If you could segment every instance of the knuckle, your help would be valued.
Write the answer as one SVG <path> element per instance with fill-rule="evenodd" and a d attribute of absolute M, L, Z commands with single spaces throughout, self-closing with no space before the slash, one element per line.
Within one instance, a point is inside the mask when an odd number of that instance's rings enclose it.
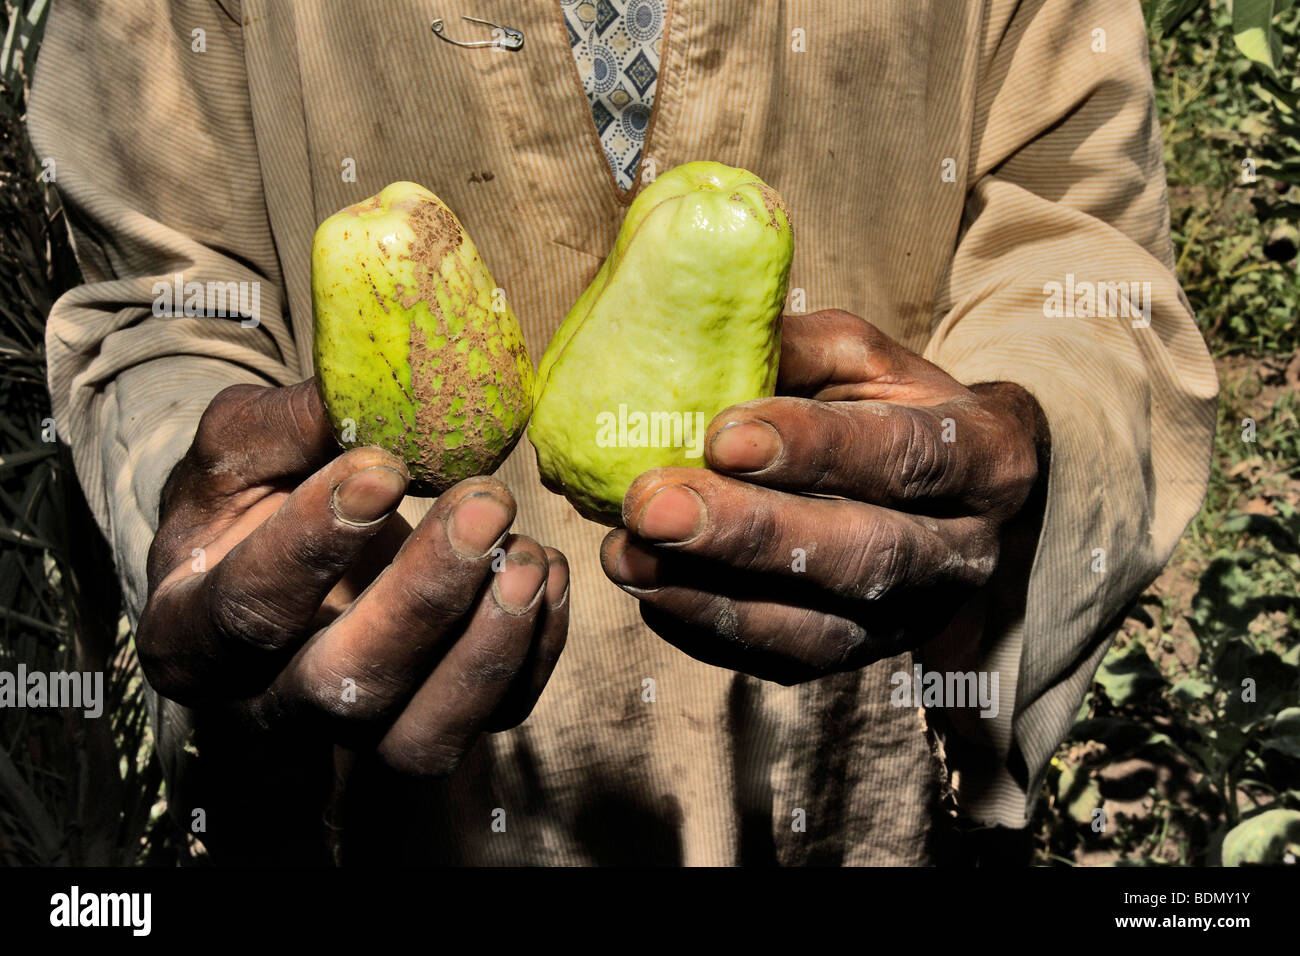
<path fill-rule="evenodd" d="M 151 542 L 146 561 L 146 572 L 150 594 L 156 592 L 162 582 L 181 562 L 182 549 L 184 543 L 173 524 L 164 518 Z"/>
<path fill-rule="evenodd" d="M 731 643 L 740 643 L 742 631 L 741 620 L 736 602 L 726 596 L 709 594 L 702 597 L 701 602 L 696 611 L 696 615 L 720 638 Z"/>
<path fill-rule="evenodd" d="M 1029 497 L 1038 479 L 1038 458 L 1036 449 L 1025 443 L 1016 446 L 1009 458 L 1008 473 L 1005 482 L 1005 496 L 1014 507 L 1019 508 Z"/>
<path fill-rule="evenodd" d="M 135 649 L 141 672 L 152 689 L 164 698 L 185 703 L 197 687 L 192 660 L 187 660 L 183 650 L 186 635 L 177 636 L 174 629 L 167 627 L 155 598 L 151 598 L 143 611 L 134 636 Z"/>
<path fill-rule="evenodd" d="M 774 561 L 774 550 L 780 546 L 782 535 L 780 520 L 775 509 L 764 502 L 745 509 L 743 519 L 734 526 L 730 537 L 737 548 L 738 553 L 734 563 L 743 570 L 759 570 L 772 565 Z"/>
<path fill-rule="evenodd" d="M 828 633 L 828 616 L 823 612 L 810 608 L 802 608 L 798 618 L 791 629 L 791 633 L 797 635 L 795 646 L 798 661 L 813 671 L 820 673 L 828 673 L 839 660 L 839 652 L 832 635 Z"/>
<path fill-rule="evenodd" d="M 459 767 L 465 756 L 466 750 L 459 739 L 435 733 L 419 738 L 415 737 L 410 730 L 396 726 L 381 744 L 378 750 L 380 759 L 391 769 L 406 776 L 432 778 L 451 776 Z"/>
<path fill-rule="evenodd" d="M 211 624 L 217 633 L 227 639 L 257 650 L 274 651 L 283 647 L 296 637 L 298 629 L 285 612 L 268 604 L 249 594 L 242 595 L 239 599 L 227 597 L 217 593 L 210 602 L 210 612 Z"/>
<path fill-rule="evenodd" d="M 335 663 L 306 662 L 302 682 L 302 693 L 306 702 L 319 713 L 336 721 L 361 724 L 377 722 L 389 714 L 404 699 L 409 690 L 403 681 L 392 675 L 359 662 L 341 660 Z"/>
<path fill-rule="evenodd" d="M 400 592 L 400 600 L 414 619 L 438 626 L 459 618 L 466 614 L 479 595 L 481 581 L 477 578 L 470 580 L 464 575 L 438 574 L 431 570 L 427 573 L 403 581 Z"/>
<path fill-rule="evenodd" d="M 988 582 L 996 568 L 999 550 L 996 532 L 979 519 L 964 519 L 959 525 L 955 525 L 944 533 L 931 532 L 922 537 L 922 544 L 933 558 L 933 577 L 939 583 L 963 586 L 981 587 Z"/>
<path fill-rule="evenodd" d="M 309 581 L 322 583 L 332 581 L 351 566 L 355 557 L 355 548 L 344 546 L 348 537 L 364 539 L 364 531 L 343 527 L 333 534 L 326 531 L 309 531 L 302 529 L 291 529 L 295 536 L 290 545 L 290 560 L 282 571 L 291 572 L 299 569 L 307 573 Z M 272 527 L 283 529 L 284 525 L 277 522 Z"/>
<path fill-rule="evenodd" d="M 897 525 L 889 520 L 858 520 L 850 539 L 856 542 L 856 546 L 847 549 L 850 556 L 846 570 L 846 578 L 849 583 L 846 596 L 863 601 L 874 601 L 895 588 L 904 577 L 906 560 L 903 537 Z"/>
<path fill-rule="evenodd" d="M 475 640 L 472 647 L 473 652 L 463 664 L 458 680 L 467 691 L 475 691 L 485 686 L 497 686 L 511 683 L 519 673 L 522 663 L 521 656 L 501 646 L 501 642 L 494 638 Z"/>
<path fill-rule="evenodd" d="M 805 635 L 801 647 L 803 660 L 818 674 L 827 674 L 852 669 L 855 658 L 867 638 L 867 632 L 861 624 L 847 618 L 820 610 L 805 609 L 797 626 L 797 632 Z"/>
<path fill-rule="evenodd" d="M 525 662 L 531 638 L 531 626 L 526 619 L 511 618 L 493 625 L 471 628 L 462 638 L 458 648 L 466 652 L 458 663 L 457 682 L 467 695 L 481 695 L 484 688 L 497 688 L 510 683 L 518 676 Z"/>
<path fill-rule="evenodd" d="M 895 426 L 891 431 L 892 452 L 896 485 L 899 497 L 906 500 L 921 498 L 931 493 L 941 476 L 943 458 L 939 443 L 926 418 L 919 414 L 912 413 L 894 416 Z"/>
<path fill-rule="evenodd" d="M 962 570 L 958 577 L 959 583 L 981 588 L 988 583 L 997 567 L 1000 551 L 1000 547 L 995 534 L 981 534 L 976 540 L 973 556 L 966 557 L 962 563 Z"/>
<path fill-rule="evenodd" d="M 827 618 L 826 633 L 826 642 L 832 653 L 831 658 L 827 663 L 827 670 L 840 671 L 853 670 L 863 665 L 862 656 L 868 637 L 867 629 L 860 623 L 847 618 L 832 616 Z"/>
<path fill-rule="evenodd" d="M 190 453 L 202 464 L 208 465 L 220 461 L 229 451 L 229 437 L 231 430 L 240 419 L 250 400 L 265 389 L 264 387 L 250 384 L 239 384 L 226 387 L 214 396 L 200 417 Z"/>
<path fill-rule="evenodd" d="M 841 464 L 846 451 L 852 449 L 858 440 L 859 428 L 843 408 L 833 404 L 813 403 L 814 408 L 805 440 L 811 439 L 805 461 L 799 464 L 803 473 L 802 478 L 807 490 L 816 492 L 841 493 L 848 482 Z"/>
<path fill-rule="evenodd" d="M 158 693 L 175 700 L 175 695 L 184 689 L 175 678 L 169 656 L 165 651 L 155 633 L 150 608 L 146 607 L 135 636 L 136 654 L 143 674 L 149 685 Z"/>
<path fill-rule="evenodd" d="M 313 382 L 312 387 L 291 387 L 289 400 L 284 404 L 289 434 L 304 436 L 313 435 L 321 427 L 320 402 Z"/>

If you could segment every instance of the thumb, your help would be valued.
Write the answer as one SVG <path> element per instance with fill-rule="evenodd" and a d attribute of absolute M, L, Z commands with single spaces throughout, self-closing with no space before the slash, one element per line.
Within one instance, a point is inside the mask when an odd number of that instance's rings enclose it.
<path fill-rule="evenodd" d="M 940 404 L 966 391 L 941 369 L 917 355 L 862 318 L 846 311 L 834 309 L 803 315 L 784 316 L 777 390 L 779 394 L 829 401 L 888 401 L 921 405 Z"/>
<path fill-rule="evenodd" d="M 290 483 L 310 475 L 341 453 L 313 378 L 291 386 L 276 387 L 241 384 L 228 387 L 214 397 L 200 419 L 192 444 L 171 475 L 163 494 L 163 513 L 173 495 L 208 500 L 219 499 L 257 485 Z"/>
<path fill-rule="evenodd" d="M 252 483 L 260 483 L 310 474 L 338 455 L 341 449 L 333 433 L 314 378 L 290 386 L 278 387 L 239 385 L 227 388 L 215 397 L 200 421 L 191 451 L 201 462 L 216 465 L 215 470 L 236 472 Z"/>

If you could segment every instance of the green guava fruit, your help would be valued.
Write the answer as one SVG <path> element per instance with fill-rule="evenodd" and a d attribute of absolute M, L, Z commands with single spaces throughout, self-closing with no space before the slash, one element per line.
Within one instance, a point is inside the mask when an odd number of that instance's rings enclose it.
<path fill-rule="evenodd" d="M 732 404 L 774 394 L 779 358 L 781 314 L 793 252 L 792 230 L 780 195 L 751 172 L 712 162 L 693 162 L 665 172 L 633 201 L 611 252 L 554 335 L 542 359 L 534 387 L 534 411 L 529 431 L 543 484 L 566 497 L 586 517 L 607 524 L 620 525 L 622 499 L 633 479 L 648 469 L 667 466 L 703 466 L 703 433 L 712 417 Z"/>
<path fill-rule="evenodd" d="M 460 221 L 430 190 L 411 182 L 398 182 L 326 219 L 316 231 L 312 247 L 313 355 L 317 383 L 336 435 L 344 445 L 378 445 L 404 459 L 411 474 L 410 494 L 435 496 L 461 479 L 495 470 L 522 436 L 531 408 L 533 369 L 519 323 Z"/>

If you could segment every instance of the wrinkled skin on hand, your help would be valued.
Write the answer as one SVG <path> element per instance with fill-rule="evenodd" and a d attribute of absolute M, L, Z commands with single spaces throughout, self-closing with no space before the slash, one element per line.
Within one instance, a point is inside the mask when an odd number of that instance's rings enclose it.
<path fill-rule="evenodd" d="M 345 744 L 403 774 L 437 777 L 451 772 L 481 732 L 517 725 L 530 712 L 564 645 L 568 618 L 568 569 L 561 553 L 510 531 L 516 505 L 507 487 L 492 478 L 470 478 L 447 490 L 414 529 L 395 513 L 410 480 L 401 460 L 377 447 L 358 448 L 340 454 L 313 380 L 286 388 L 232 387 L 217 395 L 204 414 L 190 450 L 174 469 L 162 494 L 159 528 L 149 555 L 149 596 L 135 640 L 145 674 L 158 693 L 196 709 L 210 727 L 236 728 L 253 743 L 291 729 L 299 740 Z"/>
<path fill-rule="evenodd" d="M 713 418 L 706 436 L 707 469 L 660 468 L 643 473 L 630 487 L 622 504 L 626 530 L 611 531 L 601 548 L 602 567 L 611 579 L 640 600 L 643 618 L 659 635 L 699 660 L 786 684 L 857 668 L 919 646 L 947 629 L 962 606 L 985 585 L 1003 561 L 1027 564 L 1037 541 L 1049 449 L 1047 424 L 1033 396 L 1011 382 L 964 386 L 851 313 L 835 310 L 785 318 L 777 396 L 737 404 Z"/>

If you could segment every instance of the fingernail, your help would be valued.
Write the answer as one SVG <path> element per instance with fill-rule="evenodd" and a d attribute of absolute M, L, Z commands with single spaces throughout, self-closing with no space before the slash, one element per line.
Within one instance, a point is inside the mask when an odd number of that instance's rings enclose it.
<path fill-rule="evenodd" d="M 552 610 L 559 610 L 568 598 L 570 579 L 567 563 L 559 559 L 551 559 L 549 567 L 546 590 L 548 607 Z"/>
<path fill-rule="evenodd" d="M 494 547 L 505 533 L 511 520 L 508 507 L 489 492 L 473 492 L 456 506 L 449 519 L 447 531 L 449 540 L 454 551 L 463 558 L 474 559 L 482 558 Z"/>
<path fill-rule="evenodd" d="M 506 556 L 502 570 L 493 574 L 492 590 L 495 601 L 503 611 L 515 615 L 523 613 L 531 607 L 541 593 L 549 569 L 529 553 L 512 552 Z"/>
<path fill-rule="evenodd" d="M 692 489 L 683 485 L 669 484 L 654 492 L 642 510 L 636 524 L 635 533 L 644 538 L 665 542 L 682 542 L 694 538 L 704 526 L 707 514 L 703 499 Z"/>
<path fill-rule="evenodd" d="M 331 498 L 331 510 L 340 520 L 352 524 L 370 524 L 390 513 L 400 504 L 407 484 L 405 476 L 387 466 L 372 466 L 348 477 L 335 488 Z"/>
<path fill-rule="evenodd" d="M 767 422 L 756 420 L 747 420 L 729 423 L 713 435 L 709 449 L 709 462 L 716 467 L 735 472 L 749 472 L 758 471 L 768 467 L 779 458 L 783 450 L 782 440 L 776 429 Z"/>
<path fill-rule="evenodd" d="M 623 549 L 617 560 L 614 576 L 618 583 L 642 589 L 653 589 L 658 587 L 658 572 L 659 560 L 653 553 L 646 549 L 630 544 Z"/>

